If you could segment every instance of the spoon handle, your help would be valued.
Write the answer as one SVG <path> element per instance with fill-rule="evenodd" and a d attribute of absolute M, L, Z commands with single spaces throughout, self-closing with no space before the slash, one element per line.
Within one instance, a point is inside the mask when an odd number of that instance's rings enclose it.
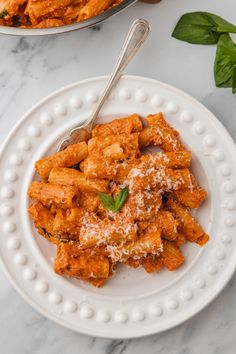
<path fill-rule="evenodd" d="M 146 20 L 142 19 L 138 19 L 133 22 L 129 31 L 126 38 L 122 48 L 117 62 L 107 84 L 97 104 L 95 109 L 90 118 L 88 122 L 88 130 L 91 132 L 93 126 L 104 103 L 110 94 L 113 88 L 117 83 L 121 76 L 125 68 L 135 55 L 139 49 L 145 41 L 148 36 L 150 32 L 150 25 Z"/>

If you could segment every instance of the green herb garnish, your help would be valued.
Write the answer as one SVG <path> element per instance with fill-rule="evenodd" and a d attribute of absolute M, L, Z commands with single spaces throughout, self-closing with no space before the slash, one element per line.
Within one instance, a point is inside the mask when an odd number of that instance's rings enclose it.
<path fill-rule="evenodd" d="M 232 93 L 235 94 L 236 92 L 236 65 L 233 70 L 232 86 Z"/>
<path fill-rule="evenodd" d="M 206 12 L 194 12 L 192 13 L 187 13 L 182 16 L 178 22 L 172 34 L 174 38 L 194 44 L 216 44 L 218 41 L 221 34 L 226 33 L 236 33 L 236 26 L 235 26 L 222 18 L 214 14 Z"/>
<path fill-rule="evenodd" d="M 195 44 L 217 44 L 216 56 L 214 66 L 214 73 L 215 83 L 217 87 L 231 87 L 233 93 L 236 93 L 236 45 L 232 40 L 229 33 L 236 33 L 236 26 L 230 23 L 217 15 L 206 12 L 194 12 L 192 13 L 188 13 L 182 16 L 178 22 L 172 34 L 173 37 L 183 41 Z"/>
<path fill-rule="evenodd" d="M 8 15 L 8 11 L 7 10 L 3 10 L 0 14 L 0 19 L 1 19 Z"/>
<path fill-rule="evenodd" d="M 236 57 L 236 46 L 229 35 L 230 34 L 225 34 L 220 36 L 217 47 L 216 56 L 214 66 L 214 70 L 215 82 L 217 87 L 232 87 L 232 91 L 235 92 L 235 79 Z"/>
<path fill-rule="evenodd" d="M 45 228 L 41 228 L 43 232 L 45 235 L 46 236 L 49 238 L 53 236 L 49 233 L 47 231 Z"/>
<path fill-rule="evenodd" d="M 120 192 L 116 195 L 115 199 L 111 196 L 104 193 L 99 193 L 99 197 L 102 204 L 105 209 L 115 212 L 117 212 L 121 209 L 125 202 L 129 194 L 129 190 L 128 187 L 125 187 L 120 190 Z"/>

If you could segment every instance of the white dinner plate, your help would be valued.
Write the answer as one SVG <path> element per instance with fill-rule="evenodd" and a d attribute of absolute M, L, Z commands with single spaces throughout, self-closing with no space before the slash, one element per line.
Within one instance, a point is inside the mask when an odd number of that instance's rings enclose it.
<path fill-rule="evenodd" d="M 0 165 L 0 223 L 1 227 L 0 250 L 1 264 L 13 286 L 40 313 L 62 325 L 82 333 L 103 337 L 116 338 L 138 337 L 164 331 L 188 319 L 202 309 L 220 293 L 235 271 L 236 234 L 236 149 L 233 141 L 225 129 L 212 113 L 194 99 L 177 89 L 157 81 L 140 77 L 126 76 L 121 79 L 101 113 L 101 121 L 105 122 L 113 118 L 137 112 L 142 116 L 152 113 L 163 111 L 167 119 L 181 134 L 182 139 L 193 153 L 192 169 L 202 185 L 207 189 L 209 196 L 207 200 L 197 212 L 196 216 L 210 236 L 210 240 L 205 247 L 200 247 L 195 244 L 189 243 L 183 247 L 183 252 L 186 256 L 186 262 L 179 270 L 172 272 L 163 270 L 156 274 L 148 274 L 142 269 L 131 269 L 122 265 L 115 277 L 108 281 L 103 288 L 97 289 L 81 281 L 62 277 L 54 273 L 53 264 L 54 246 L 38 235 L 33 226 L 27 213 L 28 204 L 27 189 L 35 175 L 34 166 L 35 161 L 56 149 L 58 141 L 69 130 L 83 121 L 90 115 L 108 78 L 103 77 L 82 81 L 66 87 L 43 100 L 27 113 L 9 135 L 2 147 Z"/>

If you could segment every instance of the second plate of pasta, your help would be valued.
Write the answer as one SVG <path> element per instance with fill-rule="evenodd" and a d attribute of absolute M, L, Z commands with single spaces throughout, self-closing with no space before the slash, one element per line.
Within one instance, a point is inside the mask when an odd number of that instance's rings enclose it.
<path fill-rule="evenodd" d="M 154 80 L 127 76 L 122 79 L 102 111 L 99 123 L 89 143 L 70 148 L 61 155 L 54 155 L 60 140 L 68 130 L 85 121 L 91 112 L 106 82 L 106 78 L 91 79 L 69 86 L 47 98 L 27 113 L 10 135 L 3 146 L 0 166 L 3 173 L 0 177 L 0 214 L 3 236 L 0 240 L 0 252 L 3 267 L 13 284 L 29 303 L 46 316 L 63 325 L 83 333 L 104 337 L 117 338 L 137 337 L 162 331 L 170 328 L 189 318 L 209 303 L 223 288 L 233 273 L 236 263 L 233 255 L 236 246 L 233 237 L 236 224 L 235 215 L 235 146 L 229 135 L 214 116 L 199 103 L 179 90 Z M 129 117 L 122 120 L 113 120 L 121 117 Z"/>

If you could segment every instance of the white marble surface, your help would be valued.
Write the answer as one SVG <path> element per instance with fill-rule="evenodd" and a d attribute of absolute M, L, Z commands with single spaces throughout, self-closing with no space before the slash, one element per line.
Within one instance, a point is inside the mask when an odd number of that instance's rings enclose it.
<path fill-rule="evenodd" d="M 217 13 L 236 24 L 236 0 L 164 0 L 158 5 L 137 4 L 102 25 L 100 30 L 87 30 L 64 35 L 44 38 L 19 38 L 0 36 L 0 95 L 1 99 L 0 112 L 0 143 L 23 113 L 44 96 L 65 85 L 81 79 L 109 73 L 120 48 L 124 35 L 133 19 L 143 17 L 149 20 L 152 26 L 152 36 L 137 57 L 129 66 L 127 73 L 155 78 L 174 85 L 184 90 L 205 104 L 221 121 L 236 140 L 236 97 L 227 89 L 215 89 L 212 75 L 215 46 L 192 46 L 171 38 L 171 32 L 180 15 L 188 11 L 204 10 Z M 214 354 L 235 354 L 236 338 L 236 280 L 235 276 L 216 300 L 203 311 L 183 325 L 164 333 L 145 338 L 125 341 L 115 341 L 84 336 L 63 328 L 46 319 L 34 311 L 15 291 L 0 270 L 0 354 L 54 354 L 58 353 L 125 354 L 137 353 L 188 354 Z"/>

